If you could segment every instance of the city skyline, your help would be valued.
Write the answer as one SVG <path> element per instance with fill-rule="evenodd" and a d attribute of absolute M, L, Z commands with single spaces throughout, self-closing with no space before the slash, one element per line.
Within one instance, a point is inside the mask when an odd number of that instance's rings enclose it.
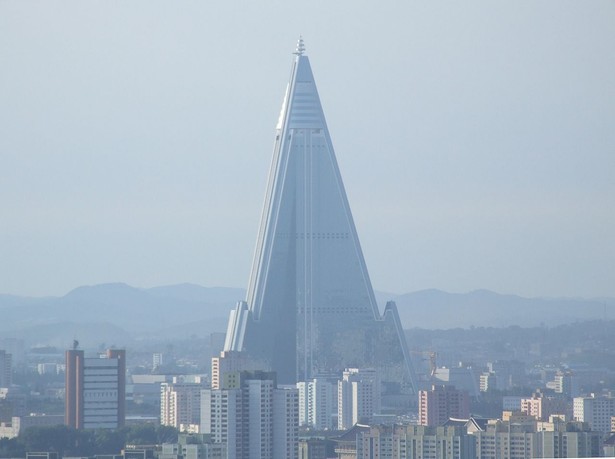
<path fill-rule="evenodd" d="M 119 281 L 142 287 L 187 282 L 212 286 L 244 286 L 248 279 L 270 153 L 272 128 L 280 106 L 279 88 L 286 82 L 285 58 L 300 33 L 315 56 L 321 93 L 372 282 L 378 290 L 400 293 L 430 288 L 461 292 L 482 288 L 525 296 L 615 297 L 615 182 L 615 135 L 609 125 L 615 115 L 614 10 L 611 3 L 542 2 L 538 4 L 409 5 L 383 6 L 352 2 L 318 4 L 308 12 L 291 5 L 186 5 L 177 9 L 156 1 L 127 3 L 116 10 L 106 6 L 63 1 L 56 5 L 4 2 L 0 3 L 0 84 L 4 89 L 0 94 L 0 192 L 0 293 L 36 296 L 64 294 L 77 286 Z M 273 33 L 268 24 L 272 17 L 280 27 Z"/>

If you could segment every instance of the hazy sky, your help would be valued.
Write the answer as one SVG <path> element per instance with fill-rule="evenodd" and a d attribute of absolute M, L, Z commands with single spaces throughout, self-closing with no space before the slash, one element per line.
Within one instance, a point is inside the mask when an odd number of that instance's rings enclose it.
<path fill-rule="evenodd" d="M 79 285 L 119 281 L 142 287 L 187 282 L 210 286 L 246 286 L 261 212 L 276 123 L 298 34 L 304 37 L 374 288 L 399 293 L 427 288 L 459 292 L 482 288 L 528 296 L 615 296 L 615 1 L 545 1 L 471 2 L 275 1 L 14 1 L 0 0 L 0 292 L 27 295 L 60 295 Z"/>

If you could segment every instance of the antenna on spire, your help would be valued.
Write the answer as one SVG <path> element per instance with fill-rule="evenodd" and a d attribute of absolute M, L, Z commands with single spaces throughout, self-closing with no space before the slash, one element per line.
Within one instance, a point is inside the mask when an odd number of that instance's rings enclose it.
<path fill-rule="evenodd" d="M 298 40 L 295 52 L 293 54 L 300 56 L 305 52 L 305 48 L 304 43 L 302 36 L 300 36 Z"/>

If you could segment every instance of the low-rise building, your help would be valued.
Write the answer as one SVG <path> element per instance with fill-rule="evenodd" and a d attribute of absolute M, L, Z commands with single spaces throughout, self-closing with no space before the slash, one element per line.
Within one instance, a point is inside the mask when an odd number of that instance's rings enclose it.
<path fill-rule="evenodd" d="M 468 434 L 465 428 L 460 426 L 441 426 L 437 427 L 410 425 L 394 425 L 384 426 L 372 426 L 367 430 L 358 433 L 356 458 L 403 459 L 476 459 L 476 438 Z"/>
<path fill-rule="evenodd" d="M 327 447 L 330 441 L 324 438 L 303 438 L 298 440 L 298 454 L 299 459 L 328 459 L 327 451 Z"/>
<path fill-rule="evenodd" d="M 215 443 L 211 435 L 207 434 L 194 434 L 180 433 L 178 437 L 177 443 L 169 444 L 163 444 L 158 455 L 158 459 L 227 459 L 227 454 L 226 445 L 219 443 Z"/>
<path fill-rule="evenodd" d="M 484 430 L 478 430 L 473 432 L 477 440 L 477 459 L 516 459 L 580 457 L 596 457 L 600 456 L 602 445 L 600 432 L 592 431 L 586 423 L 568 422 L 552 416 L 549 422 L 540 422 L 525 414 L 518 415 L 510 414 L 506 420 L 493 420 L 488 423 Z"/>
<path fill-rule="evenodd" d="M 606 457 L 615 457 L 615 433 L 610 433 L 606 438 L 603 443 L 603 456 Z"/>

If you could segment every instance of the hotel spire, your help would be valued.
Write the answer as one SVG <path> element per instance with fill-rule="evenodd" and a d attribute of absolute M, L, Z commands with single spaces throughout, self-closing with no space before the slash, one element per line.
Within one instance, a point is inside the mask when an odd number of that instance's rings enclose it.
<path fill-rule="evenodd" d="M 277 126 L 272 162 L 246 301 L 240 303 L 231 313 L 225 346 L 226 350 L 244 351 L 278 373 L 279 383 L 290 383 L 340 371 L 349 367 L 378 368 L 390 396 L 415 393 L 415 379 L 395 303 L 389 302 L 381 315 L 376 302 L 337 162 L 303 39 L 299 38 L 294 55 L 290 79 Z"/>
<path fill-rule="evenodd" d="M 302 36 L 300 36 L 297 43 L 295 52 L 293 54 L 300 56 L 305 52 L 305 48 L 304 43 Z"/>

